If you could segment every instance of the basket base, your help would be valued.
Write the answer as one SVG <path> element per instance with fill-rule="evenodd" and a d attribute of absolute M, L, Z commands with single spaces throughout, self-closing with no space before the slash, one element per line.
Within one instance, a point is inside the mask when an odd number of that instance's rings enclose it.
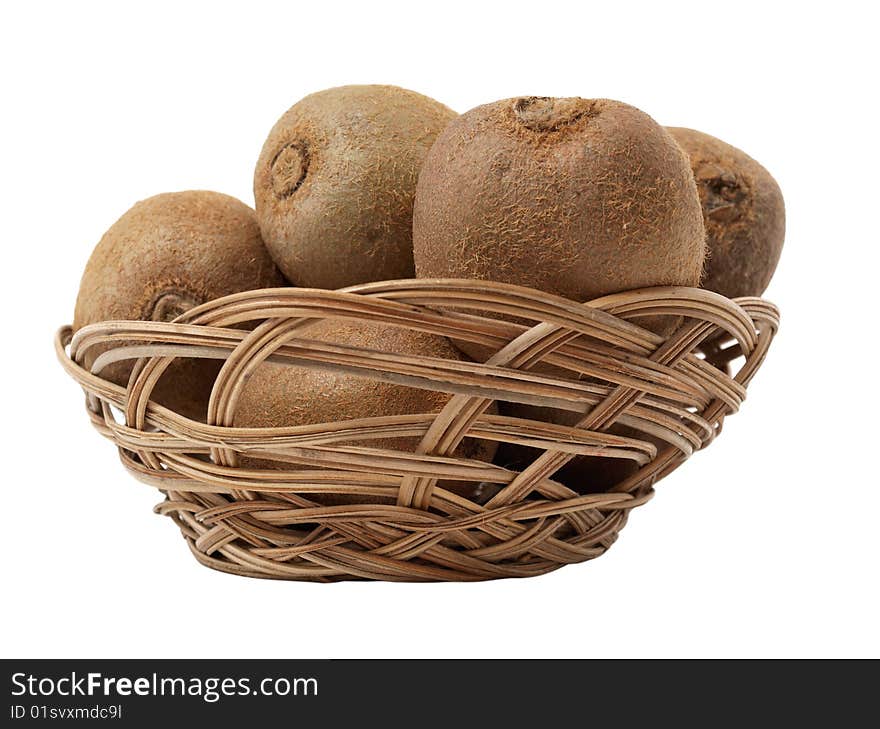
<path fill-rule="evenodd" d="M 548 538 L 534 525 L 529 536 L 543 539 L 546 554 L 564 551 L 565 561 L 534 558 L 534 544 L 528 539 L 518 539 L 522 552 L 518 557 L 490 562 L 480 558 L 480 552 L 498 552 L 499 548 L 459 552 L 446 540 L 438 540 L 419 557 L 405 555 L 406 559 L 388 558 L 381 547 L 372 551 L 356 550 L 330 539 L 332 546 L 301 551 L 298 557 L 282 560 L 267 558 L 267 549 L 244 545 L 240 539 L 213 541 L 204 539 L 208 531 L 194 519 L 192 510 L 181 508 L 180 494 L 176 493 L 157 506 L 156 511 L 171 517 L 180 529 L 190 551 L 199 563 L 213 570 L 238 576 L 265 579 L 324 583 L 350 581 L 429 582 L 472 582 L 541 576 L 564 566 L 594 559 L 604 554 L 615 541 L 628 518 L 628 510 L 608 511 L 589 532 L 579 535 L 562 530 L 567 540 Z M 204 545 L 206 541 L 215 545 L 206 549 Z"/>

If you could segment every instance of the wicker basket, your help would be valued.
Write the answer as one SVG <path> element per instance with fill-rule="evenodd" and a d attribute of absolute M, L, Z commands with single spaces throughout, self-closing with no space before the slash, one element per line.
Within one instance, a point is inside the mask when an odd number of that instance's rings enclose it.
<path fill-rule="evenodd" d="M 719 435 L 724 417 L 738 409 L 778 327 L 778 310 L 759 298 L 728 299 L 700 289 L 659 288 L 630 291 L 580 304 L 523 287 L 462 280 L 401 280 L 332 291 L 291 288 L 253 291 L 225 297 L 192 309 L 172 323 L 119 321 L 90 325 L 73 336 L 69 326 L 56 334 L 56 352 L 66 371 L 85 389 L 91 422 L 117 445 L 123 463 L 138 479 L 159 489 L 166 498 L 155 510 L 174 519 L 199 562 L 222 571 L 254 577 L 325 581 L 368 579 L 401 581 L 458 581 L 533 576 L 601 555 L 615 541 L 631 510 L 651 498 L 654 484 Z M 442 412 L 270 429 L 230 427 L 241 383 L 266 359 L 282 364 L 324 368 L 453 394 Z M 386 354 L 307 339 L 309 326 L 319 319 L 340 317 L 406 327 L 480 344 L 496 352 L 485 364 Z M 154 385 L 171 360 L 184 356 L 226 360 L 212 391 L 207 423 L 192 421 L 149 400 Z M 583 455 L 633 459 L 640 468 L 604 493 L 582 493 L 553 480 L 553 475 L 573 457 Z M 536 447 L 544 452 L 521 471 L 451 455 L 464 436 Z M 494 399 L 559 408 L 582 414 L 577 428 L 487 413 Z M 94 362 L 94 372 L 118 360 L 138 359 L 127 389 L 81 367 L 86 352 L 96 344 L 108 349 Z M 491 499 L 481 504 L 436 486 L 440 478 L 496 485 Z M 286 471 L 237 467 L 237 454 L 276 455 L 298 466 Z M 659 336 L 629 321 L 652 314 L 680 317 L 681 325 L 668 337 Z M 405 436 L 422 438 L 415 453 L 351 444 Z M 644 440 L 612 436 L 606 431 L 618 421 L 646 436 Z M 346 496 L 343 505 L 324 506 L 313 499 L 317 493 Z M 535 324 L 531 327 L 486 316 L 487 311 Z M 743 362 L 734 376 L 728 371 L 735 360 Z M 388 504 L 363 496 L 391 496 Z M 124 412 L 124 425 L 112 406 Z"/>

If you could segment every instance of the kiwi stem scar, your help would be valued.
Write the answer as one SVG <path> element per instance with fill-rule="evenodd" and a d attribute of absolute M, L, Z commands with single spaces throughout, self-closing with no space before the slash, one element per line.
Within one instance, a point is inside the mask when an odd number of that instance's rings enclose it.
<path fill-rule="evenodd" d="M 271 171 L 272 187 L 276 196 L 281 199 L 289 197 L 295 193 L 303 183 L 309 167 L 309 155 L 306 146 L 299 142 L 292 142 L 281 148 L 271 162 Z"/>

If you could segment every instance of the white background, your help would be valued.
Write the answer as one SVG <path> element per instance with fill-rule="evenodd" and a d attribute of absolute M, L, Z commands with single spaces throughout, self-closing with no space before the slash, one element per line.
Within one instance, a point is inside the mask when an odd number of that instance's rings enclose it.
<path fill-rule="evenodd" d="M 835 3 L 823 11 L 766 2 L 725 4 L 519 3 L 310 3 L 318 12 L 298 3 L 5 3 L 0 24 L 3 285 L 2 416 L 2 652 L 5 657 L 415 657 L 878 656 L 878 524 L 876 328 L 880 274 L 876 220 L 878 185 L 877 44 L 860 4 Z M 81 270 L 102 232 L 135 201 L 165 190 L 209 187 L 253 202 L 250 177 L 264 137 L 278 116 L 307 92 L 346 83 L 392 83 L 419 90 L 459 110 L 516 95 L 613 97 L 638 106 L 665 124 L 698 127 L 743 148 L 772 171 L 786 195 L 789 235 L 777 275 L 766 295 L 784 311 L 781 332 L 740 413 L 728 420 L 722 438 L 658 486 L 657 497 L 638 511 L 607 556 L 536 579 L 465 585 L 303 584 L 241 579 L 207 570 L 192 560 L 172 521 L 150 513 L 160 495 L 127 475 L 112 447 L 88 426 L 81 392 L 53 359 L 52 332 L 71 318 Z"/>

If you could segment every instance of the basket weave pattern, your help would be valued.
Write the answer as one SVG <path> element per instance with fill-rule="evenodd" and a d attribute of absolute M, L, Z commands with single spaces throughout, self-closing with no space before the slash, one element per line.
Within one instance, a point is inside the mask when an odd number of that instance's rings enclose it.
<path fill-rule="evenodd" d="M 337 291 L 290 288 L 254 291 L 217 299 L 187 312 L 172 323 L 131 321 L 94 324 L 73 335 L 69 326 L 59 330 L 55 345 L 61 363 L 85 390 L 91 423 L 117 445 L 123 463 L 135 476 L 166 495 L 156 509 L 176 522 L 197 559 L 211 568 L 246 576 L 304 580 L 370 579 L 404 581 L 479 580 L 536 575 L 599 556 L 615 541 L 631 510 L 650 499 L 655 483 L 716 438 L 725 417 L 738 409 L 776 331 L 779 311 L 759 298 L 728 299 L 700 289 L 662 288 L 633 290 L 581 304 L 525 288 L 493 283 L 451 280 L 406 280 L 363 285 Z M 283 428 L 232 428 L 237 399 L 249 374 L 264 361 L 348 373 L 452 394 L 443 411 Z M 339 317 L 410 328 L 479 344 L 495 353 L 483 364 L 387 353 L 309 339 L 309 326 L 321 319 Z M 149 399 L 157 380 L 175 357 L 203 357 L 226 360 L 213 388 L 206 424 L 189 420 Z M 639 469 L 604 493 L 581 493 L 552 479 L 557 470 L 578 455 L 629 459 Z M 464 437 L 527 445 L 544 452 L 521 471 L 452 455 Z M 496 399 L 557 408 L 581 414 L 576 428 L 487 413 Z M 444 478 L 491 486 L 489 501 L 481 504 L 438 486 Z M 101 378 L 100 369 L 114 361 L 137 360 L 127 389 Z M 664 338 L 631 321 L 657 315 L 680 318 L 680 327 Z M 413 436 L 422 439 L 415 453 L 357 444 Z M 238 466 L 241 455 L 290 463 L 287 471 Z M 81 366 L 87 352 L 97 345 L 107 348 L 88 371 Z M 646 437 L 622 437 L 606 432 L 617 422 Z M 315 494 L 344 496 L 342 505 L 321 505 Z M 704 343 L 720 335 L 733 343 L 725 349 Z M 487 317 L 489 311 L 533 326 Z M 743 363 L 733 376 L 728 364 L 738 357 Z"/>

